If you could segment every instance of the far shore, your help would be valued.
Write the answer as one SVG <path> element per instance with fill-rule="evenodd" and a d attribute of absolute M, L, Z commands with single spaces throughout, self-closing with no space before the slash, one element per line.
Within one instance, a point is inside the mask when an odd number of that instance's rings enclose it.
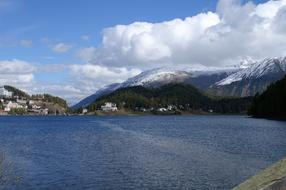
<path fill-rule="evenodd" d="M 103 111 L 99 110 L 83 114 L 77 113 L 55 114 L 45 114 L 47 115 L 39 114 L 28 113 L 26 114 L 0 114 L 0 117 L 19 116 L 33 116 L 37 117 L 38 116 L 42 117 L 47 116 L 47 117 L 54 116 L 182 116 L 201 115 L 207 115 L 211 116 L 222 115 L 229 116 L 233 115 L 244 116 L 249 116 L 245 113 L 212 113 L 201 111 L 188 112 L 186 111 L 166 112 L 147 112 L 133 111 L 122 109 L 121 110 L 115 111 Z"/>

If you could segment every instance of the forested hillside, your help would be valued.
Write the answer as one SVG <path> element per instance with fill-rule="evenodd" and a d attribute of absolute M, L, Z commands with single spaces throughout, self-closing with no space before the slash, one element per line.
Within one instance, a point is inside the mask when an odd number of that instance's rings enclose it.
<path fill-rule="evenodd" d="M 199 110 L 209 112 L 209 111 L 219 113 L 240 113 L 245 112 L 248 108 L 251 102 L 251 98 L 226 98 L 222 99 L 216 98 L 212 98 L 202 93 L 197 89 L 191 85 L 177 84 L 170 84 L 164 86 L 160 88 L 147 88 L 140 86 L 131 87 L 119 89 L 108 95 L 101 97 L 88 107 L 89 111 L 93 111 L 97 109 L 106 102 L 112 102 L 117 104 L 119 108 L 124 108 L 132 110 L 137 110 L 141 108 L 150 109 L 155 109 L 172 105 L 176 107 L 178 110 L 185 111 L 190 111 L 190 112 Z"/>
<path fill-rule="evenodd" d="M 269 86 L 265 92 L 260 95 L 257 95 L 254 97 L 252 105 L 249 111 L 249 114 L 255 117 L 259 117 L 274 118 L 286 119 L 286 75 L 283 79 Z"/>

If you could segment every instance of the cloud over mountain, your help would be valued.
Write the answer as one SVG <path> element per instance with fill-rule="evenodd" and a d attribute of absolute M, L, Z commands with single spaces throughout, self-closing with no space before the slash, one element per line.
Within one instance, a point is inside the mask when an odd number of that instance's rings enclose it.
<path fill-rule="evenodd" d="M 286 0 L 272 1 L 257 5 L 251 2 L 243 4 L 238 0 L 220 0 L 217 5 L 216 12 L 207 12 L 183 19 L 176 19 L 159 23 L 137 22 L 127 25 L 119 25 L 104 29 L 102 44 L 96 48 L 89 47 L 80 51 L 80 57 L 92 64 L 98 64 L 118 67 L 123 66 L 146 67 L 170 64 L 196 64 L 222 66 L 232 64 L 246 57 L 251 57 L 254 59 L 259 59 L 267 57 L 282 56 L 286 54 L 285 50 L 286 38 Z"/>

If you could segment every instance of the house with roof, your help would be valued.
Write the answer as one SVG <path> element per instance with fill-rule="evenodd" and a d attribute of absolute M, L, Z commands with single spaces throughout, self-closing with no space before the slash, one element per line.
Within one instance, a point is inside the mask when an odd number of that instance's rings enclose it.
<path fill-rule="evenodd" d="M 104 111 L 117 111 L 118 109 L 117 110 L 117 105 L 114 103 L 110 102 L 106 102 L 105 104 L 101 106 L 101 110 Z"/>

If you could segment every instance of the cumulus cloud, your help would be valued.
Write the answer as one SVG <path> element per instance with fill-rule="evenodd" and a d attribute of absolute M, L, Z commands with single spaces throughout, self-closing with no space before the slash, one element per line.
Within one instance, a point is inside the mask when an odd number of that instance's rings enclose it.
<path fill-rule="evenodd" d="M 23 61 L 15 59 L 13 60 L 4 60 L 0 61 L 0 73 L 1 75 L 8 74 L 16 75 L 19 74 L 19 75 L 23 74 L 27 74 L 31 73 L 36 70 L 35 69 L 30 63 Z"/>
<path fill-rule="evenodd" d="M 10 82 L 17 84 L 34 92 L 49 92 L 70 99 L 73 97 L 77 99 L 93 93 L 99 88 L 111 83 L 120 82 L 138 74 L 143 70 L 158 66 L 179 65 L 188 65 L 192 66 L 196 65 L 213 66 L 227 66 L 236 64 L 244 58 L 255 60 L 270 57 L 286 56 L 286 0 L 271 0 L 264 3 L 256 4 L 252 2 L 247 2 L 242 4 L 240 0 L 220 0 L 217 5 L 216 11 L 212 12 L 206 12 L 182 19 L 175 19 L 159 23 L 139 22 L 135 22 L 128 25 L 117 25 L 103 30 L 102 42 L 98 46 L 90 47 L 85 47 L 77 51 L 76 56 L 85 61 L 85 64 L 77 64 L 64 66 L 55 65 L 36 69 L 34 65 L 27 62 L 16 60 L 4 61 L 0 61 L 0 83 L 10 84 Z M 69 72 L 68 78 L 65 84 L 48 84 L 42 85 L 36 82 L 35 83 L 34 72 Z M 62 43 L 55 44 L 47 39 L 43 39 L 43 42 L 48 44 L 56 53 L 64 53 L 69 51 L 73 45 Z M 81 36 L 82 40 L 88 40 L 90 36 Z M 26 41 L 24 44 L 29 45 Z"/>
<path fill-rule="evenodd" d="M 82 49 L 79 57 L 93 64 L 117 67 L 126 66 L 143 67 L 147 68 L 175 64 L 197 64 L 217 66 L 223 66 L 236 63 L 245 57 L 250 57 L 254 59 L 261 59 L 266 57 L 279 56 L 285 56 L 286 32 L 286 0 L 271 0 L 265 3 L 257 4 L 249 2 L 243 4 L 238 0 L 220 0 L 217 5 L 216 12 L 207 12 L 183 19 L 176 19 L 160 23 L 137 22 L 127 25 L 118 25 L 103 30 L 103 39 L 101 45 L 97 47 Z"/>
<path fill-rule="evenodd" d="M 13 60 L 4 60 L 0 61 L 0 83 L 1 85 L 10 84 L 10 85 L 15 84 L 20 85 L 24 85 L 33 81 L 34 77 L 35 67 L 31 64 L 27 62 L 15 59 Z"/>
<path fill-rule="evenodd" d="M 72 45 L 67 44 L 63 43 L 59 43 L 55 45 L 52 47 L 52 50 L 57 53 L 65 53 L 69 51 L 72 47 Z"/>
<path fill-rule="evenodd" d="M 141 71 L 142 70 L 136 69 L 130 69 L 124 68 L 110 67 L 110 68 L 98 65 L 86 64 L 82 64 L 84 65 L 72 65 L 69 67 L 73 85 L 78 89 L 80 89 L 81 95 L 77 96 L 83 98 L 93 93 L 100 88 L 104 87 L 106 85 L 114 83 L 118 83 L 122 82 L 131 77 L 138 75 Z"/>
<path fill-rule="evenodd" d="M 142 71 L 138 69 L 117 68 L 115 67 L 110 68 L 98 65 L 86 64 L 82 65 L 71 65 L 70 68 L 71 75 L 75 77 L 76 81 L 83 82 L 81 83 L 87 84 L 94 90 L 94 88 L 99 88 L 107 84 L 113 83 L 117 83 L 122 82 L 128 78 L 137 75 Z"/>
<path fill-rule="evenodd" d="M 83 48 L 77 51 L 76 56 L 81 59 L 85 61 L 85 62 L 89 62 L 95 59 L 96 49 L 95 47 L 86 47 L 88 48 Z"/>

